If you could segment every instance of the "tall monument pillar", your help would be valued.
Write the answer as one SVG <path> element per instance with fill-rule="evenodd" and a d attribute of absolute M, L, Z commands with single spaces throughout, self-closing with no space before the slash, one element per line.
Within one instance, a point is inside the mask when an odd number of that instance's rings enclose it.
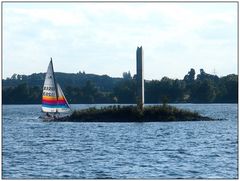
<path fill-rule="evenodd" d="M 143 50 L 142 45 L 141 47 L 137 47 L 136 55 L 137 71 L 136 69 L 137 74 L 136 78 L 137 84 L 137 105 L 142 111 L 144 104 L 144 82 L 143 65 Z"/>

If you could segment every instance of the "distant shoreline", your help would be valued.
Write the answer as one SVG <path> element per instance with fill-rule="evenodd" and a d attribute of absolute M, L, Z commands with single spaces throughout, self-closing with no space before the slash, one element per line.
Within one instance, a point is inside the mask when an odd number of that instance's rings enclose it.
<path fill-rule="evenodd" d="M 202 68 L 200 74 L 196 74 L 195 70 L 191 69 L 182 79 L 173 79 L 166 77 L 164 77 L 160 80 L 145 81 L 144 85 L 145 103 L 149 104 L 160 103 L 164 102 L 177 104 L 186 103 L 238 103 L 238 75 L 232 74 L 220 77 L 206 73 Z M 56 79 L 63 91 L 66 98 L 70 104 L 131 104 L 136 103 L 136 75 L 132 75 L 130 72 L 124 72 L 122 78 L 114 78 L 106 75 L 102 76 L 98 75 L 79 72 L 74 74 L 61 73 L 55 72 Z M 43 85 L 45 77 L 45 73 L 37 73 L 30 75 L 13 75 L 12 77 L 2 81 L 2 104 L 36 104 L 41 103 L 42 97 Z"/>

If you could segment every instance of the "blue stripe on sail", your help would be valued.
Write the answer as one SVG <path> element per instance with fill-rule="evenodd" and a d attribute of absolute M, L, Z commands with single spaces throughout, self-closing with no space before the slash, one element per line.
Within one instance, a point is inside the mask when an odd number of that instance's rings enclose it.
<path fill-rule="evenodd" d="M 42 105 L 55 106 L 59 106 L 57 105 L 63 106 L 64 105 L 69 106 L 65 103 L 61 103 L 55 104 L 50 103 L 42 102 Z"/>
<path fill-rule="evenodd" d="M 42 104 L 42 107 L 53 108 L 69 108 L 67 104 L 60 104 L 56 105 L 46 104 Z"/>

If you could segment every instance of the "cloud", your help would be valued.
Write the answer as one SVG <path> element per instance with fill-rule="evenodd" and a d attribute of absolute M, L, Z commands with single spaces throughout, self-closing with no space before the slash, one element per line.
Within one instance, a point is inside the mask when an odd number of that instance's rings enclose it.
<path fill-rule="evenodd" d="M 213 66 L 224 74 L 236 72 L 235 66 L 237 62 L 236 55 L 237 43 L 236 45 L 237 33 L 237 14 L 236 3 L 116 3 L 4 3 L 3 10 L 3 45 L 4 77 L 9 76 L 14 73 L 19 73 L 30 74 L 34 72 L 41 72 L 45 71 L 50 56 L 54 57 L 55 62 L 55 70 L 66 72 L 77 72 L 81 70 L 94 73 L 103 74 L 108 74 L 112 76 L 121 76 L 123 71 L 130 71 L 135 73 L 135 55 L 136 47 L 142 45 L 145 53 L 145 59 L 146 75 L 147 79 L 159 79 L 164 76 L 175 77 L 182 78 L 190 68 L 197 68 L 212 69 Z"/>
<path fill-rule="evenodd" d="M 69 11 L 67 12 L 63 9 L 39 9 L 35 8 L 31 9 L 27 8 L 11 8 L 8 10 L 7 8 L 6 13 L 8 14 L 12 13 L 16 15 L 17 16 L 23 16 L 30 20 L 33 23 L 42 22 L 40 21 L 45 21 L 50 23 L 54 26 L 69 26 L 82 25 L 87 23 L 87 21 L 83 13 L 75 11 Z"/>

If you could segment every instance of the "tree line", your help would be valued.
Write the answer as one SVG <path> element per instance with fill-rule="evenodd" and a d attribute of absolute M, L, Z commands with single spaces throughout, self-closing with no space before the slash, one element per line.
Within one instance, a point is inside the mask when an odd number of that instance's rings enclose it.
<path fill-rule="evenodd" d="M 152 81 L 145 80 L 145 103 L 225 103 L 237 103 L 238 99 L 238 75 L 232 74 L 221 77 L 207 73 L 202 69 L 200 69 L 200 73 L 196 75 L 195 70 L 191 69 L 184 77 L 182 80 L 178 79 L 171 79 L 167 77 L 164 77 L 160 80 L 150 80 Z M 63 89 L 65 96 L 70 104 L 75 104 L 80 103 L 84 104 L 105 103 L 125 103 L 127 104 L 136 103 L 136 75 L 132 76 L 130 72 L 124 72 L 122 78 L 113 78 L 106 75 L 101 76 L 93 74 L 87 74 L 84 72 L 80 72 L 76 74 L 56 73 L 56 78 Z M 10 78 L 3 80 L 2 98 L 3 104 L 41 104 L 42 90 L 45 74 L 41 73 L 37 74 L 36 73 L 31 75 L 19 75 L 15 74 Z"/>

